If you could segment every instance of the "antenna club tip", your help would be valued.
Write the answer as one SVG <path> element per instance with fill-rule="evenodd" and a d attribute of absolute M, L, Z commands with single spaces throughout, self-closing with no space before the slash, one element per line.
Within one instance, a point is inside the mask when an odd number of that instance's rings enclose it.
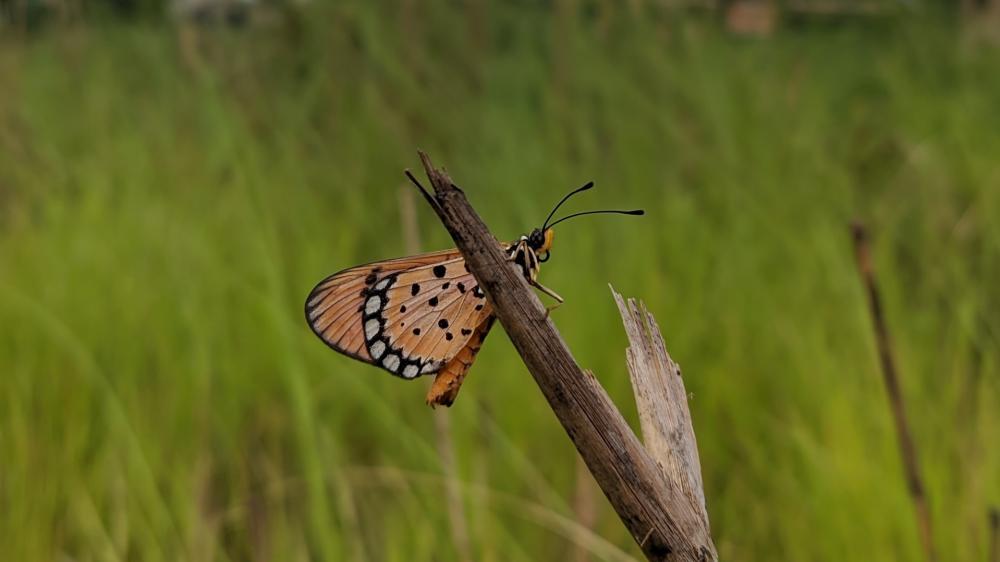
<path fill-rule="evenodd" d="M 595 185 L 594 181 L 588 181 L 580 190 L 580 191 L 587 190 L 593 188 Z"/>

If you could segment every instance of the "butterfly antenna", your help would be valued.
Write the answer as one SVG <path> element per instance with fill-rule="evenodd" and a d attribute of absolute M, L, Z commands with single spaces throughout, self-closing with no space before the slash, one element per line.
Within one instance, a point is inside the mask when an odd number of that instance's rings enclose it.
<path fill-rule="evenodd" d="M 594 186 L 594 182 L 591 181 L 581 187 L 565 195 L 553 209 L 545 220 L 541 229 L 543 231 L 547 228 L 548 222 L 560 207 L 564 203 L 571 197 L 576 194 L 590 189 Z"/>
<path fill-rule="evenodd" d="M 550 228 L 562 222 L 575 217 L 594 214 L 620 214 L 637 216 L 644 215 L 644 210 L 640 209 L 633 210 L 598 210 L 575 213 L 559 219 L 548 226 Z"/>

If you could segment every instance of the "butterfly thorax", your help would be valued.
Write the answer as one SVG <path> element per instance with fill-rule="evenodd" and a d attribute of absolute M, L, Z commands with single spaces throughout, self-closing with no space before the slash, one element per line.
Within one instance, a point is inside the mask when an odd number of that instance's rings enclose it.
<path fill-rule="evenodd" d="M 525 278 L 530 281 L 535 281 L 539 272 L 541 263 L 548 259 L 548 251 L 551 246 L 553 234 L 551 229 L 543 230 L 535 229 L 531 234 L 522 236 L 510 245 L 507 251 L 509 256 L 514 263 L 520 267 Z M 544 254 L 541 258 L 538 254 Z"/>

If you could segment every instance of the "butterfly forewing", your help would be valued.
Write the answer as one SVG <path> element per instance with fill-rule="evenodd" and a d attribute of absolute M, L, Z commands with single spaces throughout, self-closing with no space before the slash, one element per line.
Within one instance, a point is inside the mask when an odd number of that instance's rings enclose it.
<path fill-rule="evenodd" d="M 464 260 L 456 249 L 358 266 L 332 275 L 315 287 L 306 302 L 306 317 L 313 331 L 332 348 L 357 359 L 379 366 L 396 375 L 406 378 L 437 372 L 465 347 L 477 328 L 492 312 L 474 278 L 466 269 Z"/>

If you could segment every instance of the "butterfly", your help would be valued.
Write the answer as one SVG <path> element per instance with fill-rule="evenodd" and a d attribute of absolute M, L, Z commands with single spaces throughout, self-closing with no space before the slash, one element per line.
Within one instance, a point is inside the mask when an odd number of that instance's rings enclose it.
<path fill-rule="evenodd" d="M 330 275 L 315 286 L 305 301 L 306 320 L 313 332 L 331 348 L 350 357 L 376 366 L 404 379 L 415 379 L 423 375 L 436 374 L 437 378 L 428 395 L 428 403 L 450 406 L 495 320 L 494 312 L 477 280 L 469 271 L 462 255 L 456 248 L 360 265 Z M 510 243 L 500 243 L 510 262 L 519 269 L 528 283 L 556 300 L 558 306 L 564 299 L 537 281 L 540 265 L 549 259 L 554 235 L 553 226 L 574 217 L 591 214 L 610 213 L 641 215 L 643 211 L 600 210 L 577 213 L 549 222 L 563 203 L 576 194 L 593 188 L 592 181 L 561 198 L 540 227 Z"/>

